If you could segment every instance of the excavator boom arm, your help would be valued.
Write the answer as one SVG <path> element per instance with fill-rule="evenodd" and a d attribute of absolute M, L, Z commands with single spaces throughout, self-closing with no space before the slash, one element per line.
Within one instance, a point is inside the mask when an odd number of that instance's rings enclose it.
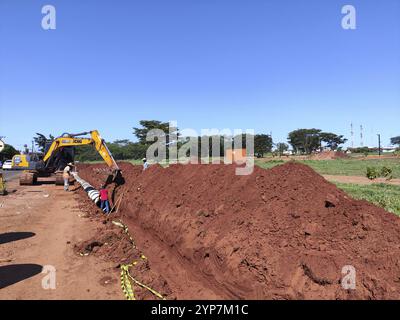
<path fill-rule="evenodd" d="M 60 137 L 55 139 L 48 150 L 43 159 L 44 162 L 48 161 L 55 153 L 59 149 L 63 147 L 79 146 L 84 145 L 93 145 L 100 155 L 104 160 L 109 167 L 113 169 L 113 171 L 118 171 L 120 170 L 111 153 L 97 130 L 93 130 L 95 131 L 85 132 L 84 134 L 90 134 L 92 138 L 86 138 L 78 137 L 78 135 L 72 135 L 64 137 Z"/>
<path fill-rule="evenodd" d="M 111 153 L 97 130 L 95 130 L 90 132 L 94 145 L 96 149 L 107 164 L 107 165 L 115 171 L 119 171 L 120 170 Z"/>

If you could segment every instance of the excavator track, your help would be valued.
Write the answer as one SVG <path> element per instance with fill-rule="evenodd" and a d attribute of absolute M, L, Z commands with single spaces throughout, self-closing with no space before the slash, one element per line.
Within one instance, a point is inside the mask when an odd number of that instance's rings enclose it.
<path fill-rule="evenodd" d="M 57 172 L 55 178 L 55 184 L 58 186 L 60 186 L 64 184 L 63 175 L 63 173 Z"/>
<path fill-rule="evenodd" d="M 23 172 L 21 176 L 19 181 L 20 185 L 34 185 L 37 181 L 37 174 L 32 172 Z"/>

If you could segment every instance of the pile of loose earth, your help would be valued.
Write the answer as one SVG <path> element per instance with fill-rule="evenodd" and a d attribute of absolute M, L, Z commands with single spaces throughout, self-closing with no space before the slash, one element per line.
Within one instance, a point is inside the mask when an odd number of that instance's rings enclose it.
<path fill-rule="evenodd" d="M 310 159 L 315 160 L 328 160 L 343 159 L 347 159 L 351 158 L 345 153 L 340 151 L 325 151 L 320 153 L 312 155 L 310 158 Z"/>
<path fill-rule="evenodd" d="M 400 299 L 400 220 L 395 216 L 367 202 L 352 199 L 305 165 L 291 162 L 268 170 L 256 167 L 250 176 L 235 176 L 235 167 L 228 165 L 173 165 L 167 168 L 153 166 L 143 172 L 141 167 L 125 163 L 120 163 L 126 183 L 112 191 L 114 200 L 122 199 L 118 213 L 113 213 L 115 219 L 121 218 L 129 227 L 137 244 L 149 259 L 152 271 L 167 282 L 161 287 L 171 290 L 170 296 L 180 299 L 201 298 L 266 299 Z M 81 177 L 96 186 L 104 180 L 103 165 L 80 165 L 79 172 Z M 356 290 L 345 290 L 341 284 L 343 276 L 342 269 L 346 266 L 354 266 Z"/>

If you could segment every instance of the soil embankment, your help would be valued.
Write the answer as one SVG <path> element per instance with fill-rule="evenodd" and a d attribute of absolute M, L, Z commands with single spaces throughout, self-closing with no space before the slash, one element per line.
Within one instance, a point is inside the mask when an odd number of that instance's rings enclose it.
<path fill-rule="evenodd" d="M 306 165 L 290 162 L 266 171 L 257 167 L 251 176 L 235 176 L 235 166 L 221 165 L 175 165 L 165 168 L 154 166 L 143 172 L 140 166 L 121 163 L 125 184 L 115 190 L 114 201 L 123 198 L 117 214 L 113 213 L 113 219 L 121 218 L 128 226 L 137 245 L 149 259 L 144 273 L 137 271 L 137 277 L 143 275 L 152 286 L 161 291 L 169 298 L 190 299 L 400 299 L 400 218 L 367 202 L 353 200 Z M 81 177 L 96 186 L 104 180 L 103 165 L 80 165 L 79 172 Z M 352 265 L 356 271 L 356 290 L 346 290 L 341 287 L 342 267 Z M 88 201 L 82 192 L 83 201 L 92 212 L 96 211 L 94 205 Z M 122 258 L 127 252 L 113 250 L 113 254 Z"/>

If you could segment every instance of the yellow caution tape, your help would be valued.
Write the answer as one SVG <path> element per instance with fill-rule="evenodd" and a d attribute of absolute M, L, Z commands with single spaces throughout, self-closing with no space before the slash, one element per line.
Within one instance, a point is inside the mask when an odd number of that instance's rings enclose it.
<path fill-rule="evenodd" d="M 130 279 L 137 285 L 147 290 L 160 299 L 167 300 L 160 293 L 136 279 L 129 273 L 129 268 L 137 265 L 138 261 L 135 261 L 130 264 L 126 265 L 121 265 L 121 287 L 124 294 L 127 300 L 136 300 Z M 127 226 L 121 221 L 112 221 L 113 224 L 122 228 L 127 235 L 134 248 L 138 249 L 137 248 L 133 239 L 130 234 Z M 141 253 L 140 255 L 140 259 L 147 260 L 147 257 Z"/>
<path fill-rule="evenodd" d="M 112 221 L 113 224 L 122 228 L 124 228 L 124 225 L 121 223 L 117 221 Z"/>
<path fill-rule="evenodd" d="M 135 298 L 131 284 L 128 277 L 129 271 L 128 272 L 129 268 L 128 266 L 121 266 L 121 284 L 122 290 L 127 300 L 135 300 Z"/>
<path fill-rule="evenodd" d="M 117 226 L 122 228 L 123 230 L 127 235 L 130 241 L 134 248 L 136 248 L 135 242 L 134 241 L 129 232 L 129 230 L 127 226 L 120 220 L 121 221 L 112 221 L 113 224 Z"/>
<path fill-rule="evenodd" d="M 128 270 L 128 275 L 135 283 L 143 288 L 147 289 L 149 291 L 157 297 L 163 300 L 166 300 L 162 295 L 153 289 L 137 280 L 130 275 L 129 271 Z"/>

